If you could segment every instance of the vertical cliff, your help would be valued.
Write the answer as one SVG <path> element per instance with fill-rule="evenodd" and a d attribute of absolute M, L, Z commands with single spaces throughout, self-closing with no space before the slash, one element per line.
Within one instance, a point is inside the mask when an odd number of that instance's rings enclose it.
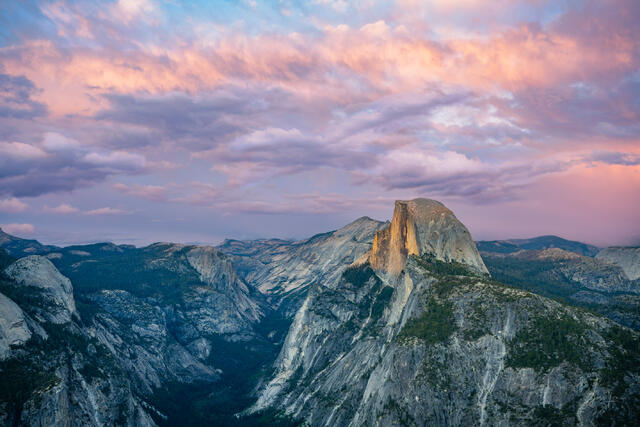
<path fill-rule="evenodd" d="M 455 216 L 453 212 L 437 201 L 428 199 L 415 199 L 407 201 L 396 201 L 393 218 L 388 227 L 376 233 L 372 247 L 370 261 L 372 268 L 377 271 L 382 271 L 394 276 L 399 274 L 404 268 L 408 256 L 428 254 L 433 255 L 436 259 L 447 262 L 457 262 L 468 266 L 478 273 L 489 274 L 468 230 Z"/>

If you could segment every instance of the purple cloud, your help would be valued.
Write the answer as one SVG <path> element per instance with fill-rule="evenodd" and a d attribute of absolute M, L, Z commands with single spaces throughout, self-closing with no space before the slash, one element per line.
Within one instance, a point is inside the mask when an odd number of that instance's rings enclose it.
<path fill-rule="evenodd" d="M 0 74 L 0 118 L 9 118 L 28 119 L 45 115 L 47 111 L 47 106 L 31 98 L 37 93 L 37 89 L 33 82 L 23 75 L 15 76 L 7 74 Z"/>

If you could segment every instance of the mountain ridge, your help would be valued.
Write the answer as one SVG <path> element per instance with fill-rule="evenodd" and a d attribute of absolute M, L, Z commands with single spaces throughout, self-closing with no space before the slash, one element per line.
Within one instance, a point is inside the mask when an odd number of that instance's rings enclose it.
<path fill-rule="evenodd" d="M 22 379 L 27 389 L 0 391 L 7 413 L 0 404 L 0 423 L 53 424 L 68 420 L 87 425 L 118 424 L 149 426 L 182 423 L 206 425 L 214 417 L 220 425 L 256 424 L 363 425 L 420 424 L 528 424 L 552 420 L 566 424 L 625 423 L 637 418 L 640 405 L 640 335 L 593 313 L 497 282 L 486 274 L 485 264 L 466 227 L 439 201 L 420 199 L 398 202 L 391 223 L 361 217 L 339 229 L 296 241 L 269 239 L 242 241 L 227 239 L 219 247 L 158 242 L 141 248 L 108 243 L 41 248 L 43 255 L 14 259 L 0 252 L 0 307 L 12 321 L 0 323 L 5 340 L 0 341 L 0 374 Z M 524 249 L 515 245 L 517 251 L 491 254 L 491 259 L 547 264 L 573 280 L 587 280 L 579 297 L 621 296 L 613 287 L 623 267 L 558 248 Z M 40 278 L 35 283 L 45 291 L 30 295 L 12 272 L 32 260 L 69 280 L 76 310 L 63 318 L 52 318 L 59 303 Z M 18 254 L 39 246 L 5 239 Z M 602 278 L 593 276 L 592 264 L 604 268 Z M 69 398 L 78 403 L 73 412 L 68 410 Z M 24 272 L 42 278 L 35 267 Z M 628 319 L 607 313 L 612 319 Z"/>
<path fill-rule="evenodd" d="M 508 239 L 485 241 L 477 241 L 478 250 L 482 252 L 503 253 L 510 253 L 525 249 L 529 250 L 533 249 L 537 250 L 557 248 L 587 256 L 594 256 L 600 251 L 599 247 L 581 242 L 566 239 L 553 235 L 545 235 L 530 238 Z"/>
<path fill-rule="evenodd" d="M 603 364 L 618 372 L 636 365 L 640 360 L 637 334 L 606 319 L 531 293 L 496 282 L 459 259 L 440 260 L 431 250 L 420 250 L 416 242 L 411 242 L 414 224 L 403 206 L 399 206 L 389 227 L 377 232 L 372 246 L 384 244 L 380 257 L 354 263 L 338 278 L 318 284 L 311 289 L 295 316 L 275 365 L 276 370 L 260 392 L 258 400 L 248 413 L 272 407 L 282 408 L 296 420 L 315 426 L 348 425 L 466 425 L 527 424 L 543 420 L 546 414 L 561 424 L 628 423 L 637 417 L 635 402 L 640 402 L 640 365 L 625 371 L 629 382 L 610 378 L 611 372 L 599 369 Z M 617 334 L 628 334 L 632 343 L 622 354 L 618 350 Z M 537 256 L 566 259 L 560 248 L 538 251 Z M 617 390 L 613 401 L 611 387 Z"/>

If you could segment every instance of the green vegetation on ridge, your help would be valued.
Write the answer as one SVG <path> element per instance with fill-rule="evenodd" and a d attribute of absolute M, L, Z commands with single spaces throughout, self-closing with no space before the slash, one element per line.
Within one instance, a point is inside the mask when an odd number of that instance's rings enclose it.
<path fill-rule="evenodd" d="M 582 349 L 584 345 L 585 326 L 568 315 L 563 315 L 557 318 L 547 317 L 533 317 L 526 328 L 520 329 L 508 343 L 508 350 L 504 365 L 516 368 L 530 367 L 538 371 L 544 371 L 560 364 L 565 361 L 586 371 L 591 368 Z"/>
<path fill-rule="evenodd" d="M 442 342 L 449 338 L 457 329 L 453 312 L 453 303 L 446 301 L 441 303 L 437 301 L 432 297 L 428 297 L 424 303 L 424 307 L 420 316 L 408 320 L 399 335 L 400 339 L 414 337 L 422 340 L 427 344 L 433 344 Z"/>

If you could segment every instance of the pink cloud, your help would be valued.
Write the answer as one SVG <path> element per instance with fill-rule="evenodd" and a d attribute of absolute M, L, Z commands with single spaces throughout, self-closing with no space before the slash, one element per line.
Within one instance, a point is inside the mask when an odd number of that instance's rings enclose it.
<path fill-rule="evenodd" d="M 114 11 L 114 15 L 123 17 L 127 22 L 140 17 L 145 17 L 155 12 L 156 9 L 152 0 L 118 0 L 114 6 L 116 10 Z"/>
<path fill-rule="evenodd" d="M 101 95 L 108 93 L 166 93 L 182 91 L 192 94 L 214 90 L 224 84 L 245 81 L 278 86 L 294 91 L 310 100 L 329 99 L 342 105 L 361 99 L 371 100 L 387 94 L 413 91 L 434 83 L 454 85 L 482 91 L 515 90 L 531 87 L 542 88 L 592 79 L 607 79 L 638 68 L 638 59 L 635 50 L 637 33 L 617 31 L 613 20 L 605 21 L 596 42 L 582 33 L 569 31 L 560 24 L 543 27 L 532 25 L 495 29 L 483 38 L 435 39 L 410 31 L 408 27 L 382 20 L 354 28 L 345 25 L 321 26 L 319 35 L 292 33 L 283 35 L 265 34 L 251 36 L 227 30 L 215 43 L 203 45 L 182 40 L 163 48 L 140 45 L 137 51 L 118 50 L 108 47 L 63 49 L 47 41 L 32 41 L 11 49 L 3 60 L 6 70 L 13 74 L 24 74 L 43 90 L 39 96 L 55 114 L 90 114 L 109 105 Z M 148 5 L 141 1 L 122 2 L 124 10 L 145 11 Z M 453 6 L 477 8 L 478 1 L 463 1 Z M 573 25 L 569 17 L 564 20 Z"/>
<path fill-rule="evenodd" d="M 608 172 L 611 166 L 620 166 L 619 173 L 633 175 L 639 159 L 640 109 L 636 100 L 640 97 L 637 1 L 615 0 L 558 6 L 563 12 L 549 19 L 548 1 L 506 0 L 398 1 L 380 14 L 363 4 L 346 8 L 364 11 L 357 19 L 337 19 L 330 9 L 342 2 L 326 2 L 325 16 L 311 16 L 294 31 L 275 24 L 247 31 L 247 23 L 214 25 L 206 30 L 161 31 L 161 4 L 143 0 L 121 0 L 106 8 L 64 1 L 42 7 L 58 31 L 57 37 L 25 39 L 0 49 L 1 75 L 0 111 L 8 111 L 2 128 L 14 133 L 0 142 L 1 196 L 25 197 L 72 190 L 131 175 L 160 185 L 116 184 L 111 188 L 120 194 L 158 202 L 198 204 L 231 212 L 266 213 L 333 211 L 325 206 L 342 206 L 338 200 L 322 196 L 313 177 L 337 174 L 345 183 L 324 190 L 327 194 L 371 191 L 391 200 L 395 194 L 439 197 L 482 204 L 526 200 L 537 185 L 577 174 L 579 167 Z M 182 185 L 180 193 L 166 180 L 176 181 L 211 180 L 199 186 Z M 114 207 L 90 210 L 87 215 L 127 213 Z M 305 14 L 291 5 L 291 19 Z M 542 22 L 516 22 L 523 16 Z"/>
<path fill-rule="evenodd" d="M 165 201 L 167 198 L 166 194 L 166 190 L 163 186 L 145 185 L 127 185 L 120 183 L 116 183 L 113 187 L 116 191 L 120 192 L 120 193 L 153 201 Z"/>
<path fill-rule="evenodd" d="M 58 214 L 71 214 L 79 212 L 79 209 L 78 209 L 74 207 L 69 204 L 64 203 L 54 207 L 50 207 L 46 206 L 44 207 L 44 211 L 46 212 Z"/>
<path fill-rule="evenodd" d="M 0 227 L 4 231 L 10 234 L 25 235 L 29 235 L 35 233 L 35 228 L 32 224 L 24 223 L 11 223 L 9 224 L 1 224 Z"/>
<path fill-rule="evenodd" d="M 36 159 L 46 157 L 47 153 L 38 147 L 33 145 L 20 142 L 0 142 L 0 154 L 3 154 L 4 156 L 22 159 Z"/>
<path fill-rule="evenodd" d="M 14 197 L 6 199 L 0 199 L 0 212 L 17 213 L 22 212 L 29 208 L 27 204 Z"/>

